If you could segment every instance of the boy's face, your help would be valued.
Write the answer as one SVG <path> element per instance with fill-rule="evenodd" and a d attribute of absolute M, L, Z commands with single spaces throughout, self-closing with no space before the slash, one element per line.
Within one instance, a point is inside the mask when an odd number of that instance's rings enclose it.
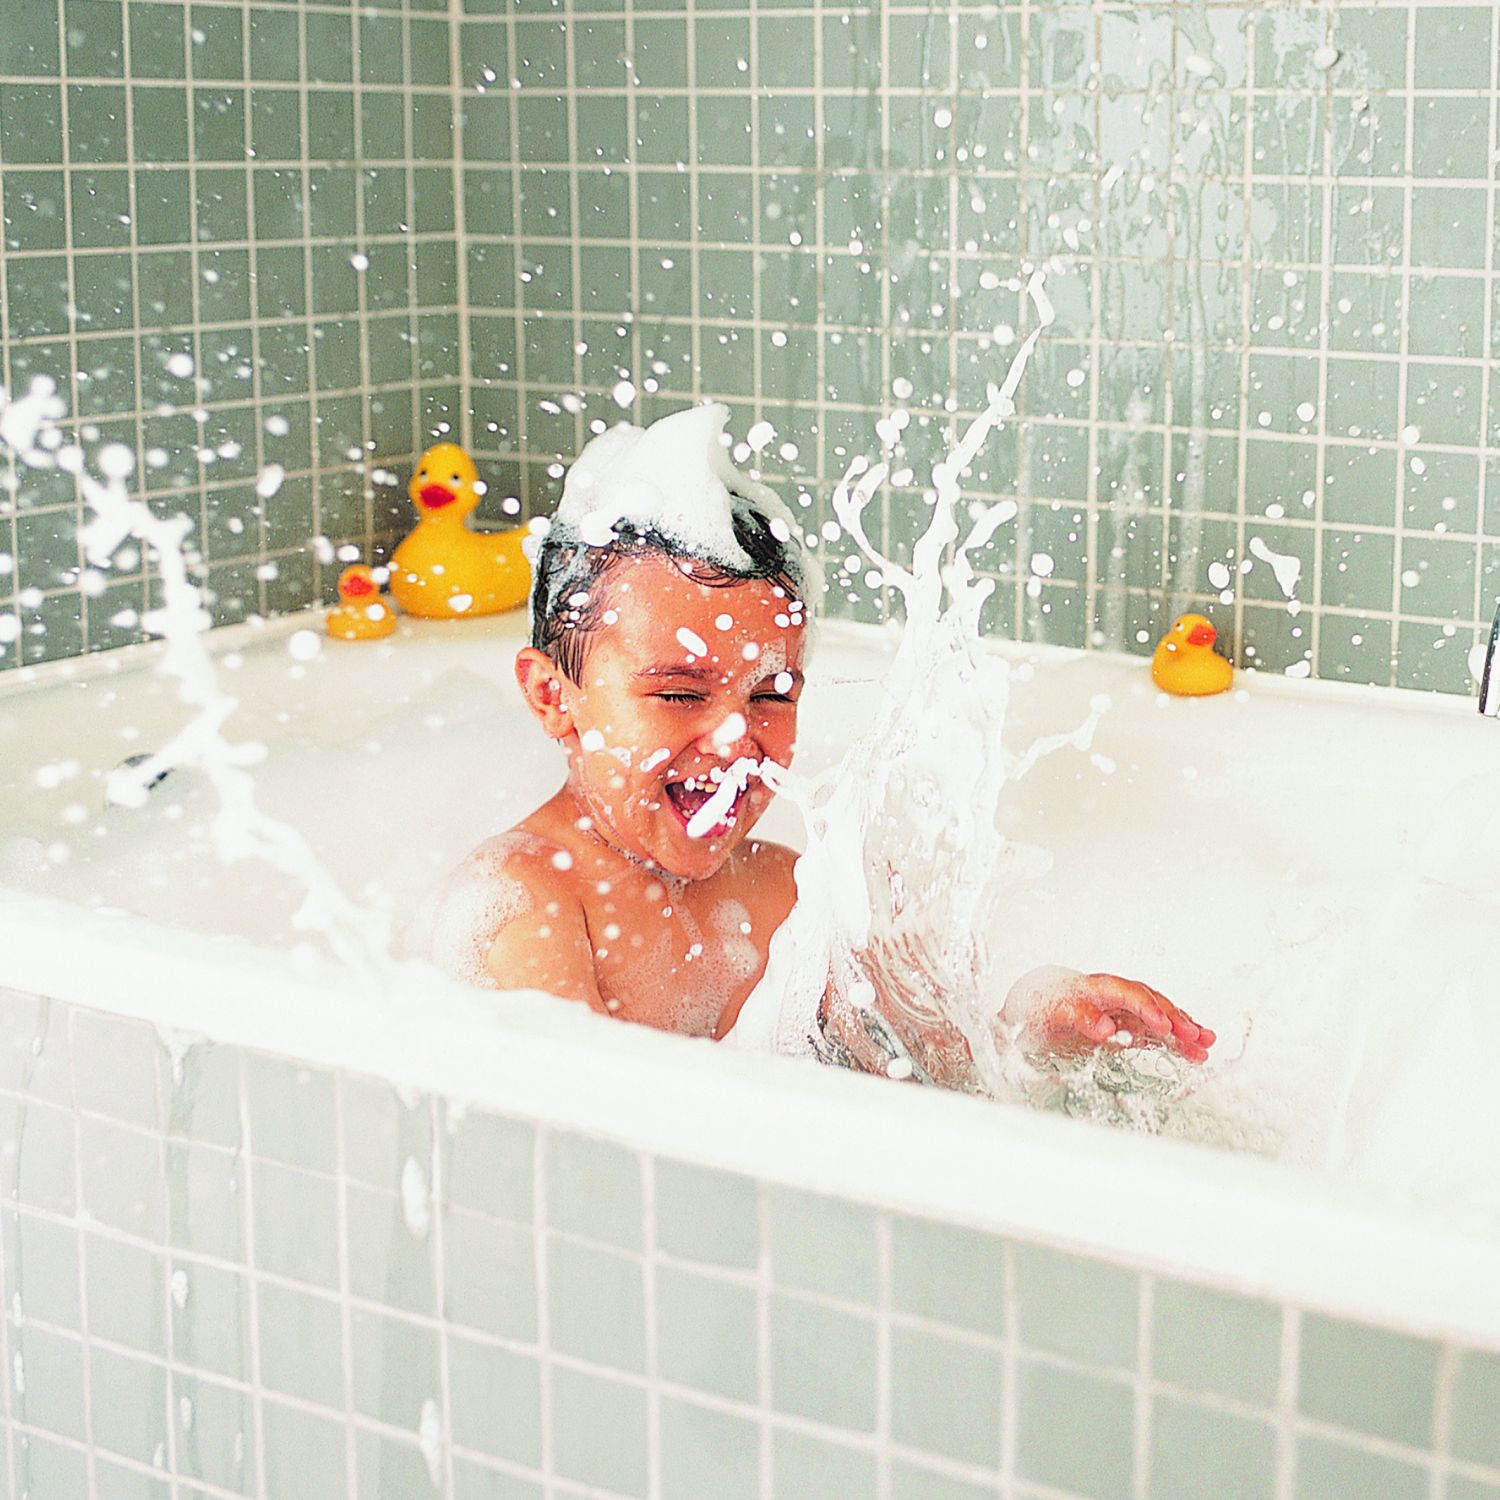
<path fill-rule="evenodd" d="M 714 874 L 755 825 L 773 796 L 760 779 L 752 776 L 725 819 L 699 838 L 687 833 L 688 821 L 716 787 L 715 774 L 742 756 L 787 765 L 793 755 L 805 633 L 800 611 L 794 618 L 785 591 L 769 581 L 715 587 L 696 582 L 667 559 L 647 556 L 618 563 L 598 585 L 608 599 L 603 624 L 590 638 L 579 685 L 562 689 L 571 711 L 571 733 L 562 736 L 570 757 L 569 785 L 581 813 L 593 819 L 593 831 L 621 852 L 683 878 L 702 879 Z"/>

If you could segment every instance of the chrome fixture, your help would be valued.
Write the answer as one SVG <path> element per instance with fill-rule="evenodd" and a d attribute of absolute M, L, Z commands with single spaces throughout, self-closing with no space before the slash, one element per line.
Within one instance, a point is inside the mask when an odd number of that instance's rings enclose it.
<path fill-rule="evenodd" d="M 1488 717 L 1500 718 L 1500 608 L 1498 606 L 1485 655 L 1479 700 L 1479 711 Z"/>

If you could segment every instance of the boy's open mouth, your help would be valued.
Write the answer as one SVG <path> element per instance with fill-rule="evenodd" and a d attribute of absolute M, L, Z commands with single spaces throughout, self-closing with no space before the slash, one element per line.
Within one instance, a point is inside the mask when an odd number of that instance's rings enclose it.
<path fill-rule="evenodd" d="M 667 783 L 665 789 L 668 797 L 681 818 L 685 826 L 717 790 L 718 783 L 705 775 Z M 743 791 L 735 800 L 727 814 L 715 828 L 734 828 Z"/>

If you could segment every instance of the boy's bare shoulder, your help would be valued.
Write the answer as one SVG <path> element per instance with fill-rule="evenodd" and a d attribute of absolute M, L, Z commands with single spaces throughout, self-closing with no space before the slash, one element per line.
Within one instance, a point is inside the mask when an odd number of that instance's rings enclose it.
<path fill-rule="evenodd" d="M 743 884 L 758 894 L 759 900 L 756 904 L 768 903 L 778 924 L 791 908 L 796 896 L 794 868 L 800 854 L 788 847 L 766 841 L 751 840 L 741 849 L 735 874 L 735 884 Z"/>
<path fill-rule="evenodd" d="M 504 878 L 520 882 L 529 888 L 551 892 L 560 884 L 559 877 L 571 861 L 570 857 L 559 861 L 559 854 L 567 854 L 561 844 L 522 825 L 483 841 L 467 855 L 455 872 L 458 877 L 481 880 Z"/>

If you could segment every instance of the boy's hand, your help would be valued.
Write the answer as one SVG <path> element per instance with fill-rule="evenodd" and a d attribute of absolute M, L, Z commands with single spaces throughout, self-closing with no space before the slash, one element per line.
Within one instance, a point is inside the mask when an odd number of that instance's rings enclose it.
<path fill-rule="evenodd" d="M 1212 1029 L 1199 1025 L 1152 987 L 1111 974 L 1081 974 L 1056 967 L 1032 970 L 1012 987 L 1003 1012 L 1007 1020 L 1022 1025 L 1023 1043 L 1028 1049 L 1070 1053 L 1104 1045 L 1116 1038 L 1116 1045 L 1160 1043 L 1192 1062 L 1203 1063 L 1216 1037 Z"/>

